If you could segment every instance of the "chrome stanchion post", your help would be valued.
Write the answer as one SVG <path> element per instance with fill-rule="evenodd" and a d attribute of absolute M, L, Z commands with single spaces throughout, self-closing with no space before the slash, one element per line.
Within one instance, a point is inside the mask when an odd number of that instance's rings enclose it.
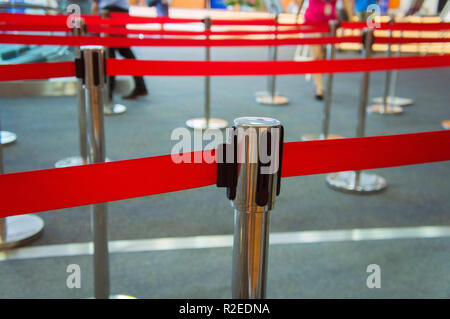
<path fill-rule="evenodd" d="M 283 105 L 288 104 L 289 101 L 287 97 L 283 96 L 276 92 L 276 75 L 272 75 L 267 77 L 267 83 L 268 87 L 266 92 L 257 92 L 255 98 L 257 103 L 268 105 Z M 269 56 L 268 60 L 277 61 L 278 46 L 274 45 L 269 47 Z M 275 33 L 274 37 L 275 41 L 278 37 L 277 35 L 278 27 L 278 13 L 275 17 Z"/>
<path fill-rule="evenodd" d="M 114 96 L 113 92 L 109 92 L 110 90 L 109 84 L 110 78 L 106 77 L 105 81 L 104 98 L 105 103 L 104 108 L 104 114 L 107 115 L 119 115 L 124 113 L 128 110 L 126 106 L 122 104 L 114 103 Z M 109 18 L 109 11 L 107 10 L 103 10 L 101 14 L 103 18 Z M 105 53 L 105 58 L 109 58 L 109 54 L 107 49 Z"/>
<path fill-rule="evenodd" d="M 87 155 L 88 157 L 87 143 L 86 113 L 85 92 L 84 94 L 83 83 L 84 79 L 77 74 L 78 109 L 79 138 L 80 154 L 82 156 L 74 156 L 65 158 L 60 160 L 55 163 L 54 167 L 65 167 L 81 165 L 87 164 Z M 86 34 L 86 26 L 84 20 L 80 19 L 80 24 L 74 27 L 73 32 L 73 36 L 82 36 Z M 75 47 L 75 63 L 80 63 L 81 55 L 80 51 L 80 47 Z M 77 65 L 78 68 L 84 66 L 80 65 Z"/>
<path fill-rule="evenodd" d="M 342 136 L 337 135 L 333 134 L 329 134 L 329 125 L 330 113 L 332 97 L 333 73 L 327 73 L 327 84 L 325 94 L 324 106 L 323 110 L 322 119 L 322 131 L 320 135 L 314 134 L 307 134 L 302 136 L 302 140 L 306 141 L 310 140 L 327 139 L 331 139 L 342 138 Z M 335 44 L 328 44 L 327 49 L 327 60 L 334 60 L 336 48 L 335 49 Z M 334 20 L 329 21 L 330 37 L 335 37 L 338 26 L 338 21 Z"/>
<path fill-rule="evenodd" d="M 269 242 L 269 229 L 270 211 L 274 208 L 275 198 L 280 192 L 281 162 L 283 135 L 283 129 L 278 120 L 269 118 L 244 117 L 235 120 L 230 143 L 220 145 L 218 149 L 218 169 L 217 186 L 222 187 L 227 187 L 227 196 L 234 210 L 234 234 L 232 272 L 232 298 L 245 299 L 256 299 L 265 298 L 266 294 L 268 248 Z"/>
<path fill-rule="evenodd" d="M 398 97 L 396 96 L 396 92 L 399 75 L 399 71 L 397 70 L 393 70 L 392 73 L 392 77 L 393 79 L 392 84 L 390 90 L 390 96 L 388 97 L 388 101 L 389 105 L 396 106 L 408 106 L 412 105 L 414 101 L 410 98 Z M 396 55 L 397 57 L 401 56 L 401 44 L 398 44 L 398 50 L 396 51 Z M 378 102 L 381 101 L 381 98 L 376 98 L 375 97 L 374 102 Z M 399 31 L 400 33 L 400 38 L 402 37 L 403 33 L 403 31 Z"/>
<path fill-rule="evenodd" d="M 84 65 L 84 81 L 83 86 L 85 90 L 87 115 L 88 157 L 88 164 L 105 162 L 104 109 L 105 67 L 105 49 L 100 46 L 82 46 L 81 51 L 82 58 Z M 94 297 L 98 299 L 115 298 L 123 298 L 119 295 L 110 296 L 109 275 L 109 257 L 107 233 L 107 203 L 101 203 L 92 205 L 91 219 L 93 232 L 94 262 Z"/>
<path fill-rule="evenodd" d="M 380 191 L 386 188 L 387 186 L 385 179 L 377 175 L 364 173 L 360 171 L 348 171 L 329 174 L 327 177 L 327 183 L 329 187 L 336 190 L 349 193 L 362 194 L 366 194 Z M 356 133 L 356 137 L 363 137 L 365 133 L 366 110 L 368 99 L 369 82 L 370 78 L 370 72 L 364 72 L 361 90 L 360 101 L 358 111 L 358 120 Z M 365 57 L 369 58 L 372 52 L 373 38 L 373 29 L 365 29 L 363 37 L 364 43 Z"/>
<path fill-rule="evenodd" d="M 390 104 L 388 98 L 390 95 L 392 72 L 391 70 L 386 71 L 386 75 L 384 93 L 381 104 L 376 104 L 368 107 L 367 110 L 370 113 L 385 115 L 397 115 L 402 113 L 403 111 L 402 107 L 393 105 Z M 389 42 L 387 45 L 387 51 L 386 55 L 388 58 L 391 57 L 391 45 Z M 392 38 L 392 30 L 388 30 L 389 38 Z M 389 22 L 393 22 L 392 18 Z"/>
<path fill-rule="evenodd" d="M 196 118 L 190 119 L 186 121 L 186 126 L 195 129 L 222 129 L 228 127 L 228 122 L 222 119 L 216 118 L 211 118 L 210 113 L 210 76 L 205 76 L 205 85 L 204 94 L 205 92 L 204 101 L 204 110 L 205 118 Z M 209 33 L 211 29 L 212 21 L 210 17 L 204 18 L 204 26 L 206 34 L 206 39 L 209 40 Z M 211 61 L 211 48 L 207 40 L 208 44 L 205 48 L 205 61 Z"/>
<path fill-rule="evenodd" d="M 44 226 L 43 220 L 38 216 L 29 214 L 27 215 L 23 215 L 0 218 L 0 251 L 23 245 L 37 238 L 42 233 Z M 5 144 L 1 142 L 4 136 L 0 135 L 0 174 L 3 174 L 3 162 L 2 145 Z"/>

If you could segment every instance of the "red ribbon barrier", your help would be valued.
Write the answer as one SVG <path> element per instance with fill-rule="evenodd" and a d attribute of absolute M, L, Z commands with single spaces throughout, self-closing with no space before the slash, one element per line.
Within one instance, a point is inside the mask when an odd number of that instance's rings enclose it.
<path fill-rule="evenodd" d="M 216 31 L 215 30 L 209 31 L 195 31 L 173 30 L 153 30 L 133 29 L 129 29 L 122 27 L 117 27 L 95 26 L 88 26 L 88 32 L 95 33 L 100 33 L 124 35 L 131 34 L 158 35 L 167 35 L 190 36 L 214 36 L 218 35 L 229 36 L 261 35 L 268 35 L 297 34 L 320 33 L 324 33 L 328 32 L 328 27 L 314 27 L 296 28 L 285 30 L 266 30 L 268 31 L 260 30 L 252 30 L 248 31 L 238 30 Z M 13 25 L 10 30 L 14 30 Z M 27 31 L 33 31 L 32 29 Z"/>
<path fill-rule="evenodd" d="M 443 56 L 402 57 L 358 59 L 323 60 L 302 62 L 286 61 L 166 61 L 152 61 L 125 59 L 120 60 L 114 59 L 107 59 L 107 75 L 160 76 L 246 76 L 269 75 L 289 75 L 313 73 L 332 73 L 382 71 L 400 69 L 413 69 L 439 67 L 450 67 L 450 55 Z M 10 81 L 54 78 L 75 76 L 75 66 L 73 62 L 53 62 L 49 63 L 34 63 L 22 64 L 0 65 L 0 81 Z"/>
<path fill-rule="evenodd" d="M 204 19 L 185 19 L 162 17 L 145 17 L 131 16 L 125 13 L 118 13 L 112 12 L 110 18 L 102 18 L 96 15 L 80 15 L 88 25 L 100 25 L 98 24 L 113 25 L 139 24 L 154 23 L 164 24 L 171 23 L 200 23 Z M 50 24 L 57 25 L 65 25 L 70 15 L 55 14 L 56 15 L 39 15 L 15 13 L 0 13 L 0 23 L 28 24 L 37 25 L 46 25 Z M 443 30 L 450 30 L 450 23 L 380 23 L 375 29 L 386 30 L 436 31 Z M 275 23 L 274 19 L 268 18 L 263 19 L 221 19 L 212 21 L 213 25 L 252 25 L 259 26 L 263 25 L 272 26 L 296 26 L 315 25 L 313 24 L 301 24 Z M 367 23 L 363 22 L 342 22 L 341 27 L 352 29 L 362 29 L 368 27 Z"/>
<path fill-rule="evenodd" d="M 450 55 L 441 56 L 388 57 L 364 59 L 348 59 L 322 60 L 301 62 L 287 61 L 168 61 L 123 60 L 111 59 L 107 59 L 107 74 L 112 75 L 155 76 L 246 76 L 269 75 L 290 75 L 301 74 L 379 71 L 402 69 L 416 69 L 421 68 L 444 67 L 450 66 Z"/>
<path fill-rule="evenodd" d="M 375 37 L 375 43 L 386 44 L 396 44 L 427 43 L 443 43 L 450 42 L 450 37 L 448 38 L 422 38 L 402 37 Z"/>
<path fill-rule="evenodd" d="M 450 30 L 450 23 L 378 23 L 380 24 L 373 23 L 374 29 L 381 30 L 386 30 L 409 31 L 431 31 Z M 342 22 L 340 26 L 341 28 L 354 29 L 359 29 L 370 28 L 366 22 Z"/>
<path fill-rule="evenodd" d="M 251 46 L 270 46 L 293 45 L 311 45 L 335 43 L 360 43 L 362 38 L 358 36 L 340 37 L 304 38 L 274 39 L 263 39 L 259 40 L 247 39 L 222 39 L 218 40 L 204 39 L 172 39 L 146 38 L 142 39 L 127 37 L 101 37 L 79 36 L 56 36 L 34 35 L 18 35 L 2 34 L 0 37 L 0 43 L 9 44 L 20 44 L 57 45 L 78 46 L 87 45 L 101 45 L 107 47 L 153 46 L 190 47 Z"/>
<path fill-rule="evenodd" d="M 44 79 L 64 77 L 70 77 L 75 76 L 75 66 L 74 62 L 52 62 L 50 63 L 28 63 L 20 64 L 0 65 L 0 81 L 12 81 L 23 80 Z"/>
<path fill-rule="evenodd" d="M 170 155 L 87 165 L 7 174 L 0 175 L 0 192 L 2 196 L 0 203 L 0 217 L 23 214 L 105 202 L 201 187 L 215 184 L 217 165 L 213 163 L 185 163 L 175 164 Z M 332 172 L 408 165 L 450 160 L 450 131 L 428 132 L 397 135 L 285 143 L 282 167 L 282 177 L 328 173 Z M 202 155 L 201 151 L 190 153 L 192 160 L 196 155 Z M 212 150 L 202 152 L 212 156 Z"/>

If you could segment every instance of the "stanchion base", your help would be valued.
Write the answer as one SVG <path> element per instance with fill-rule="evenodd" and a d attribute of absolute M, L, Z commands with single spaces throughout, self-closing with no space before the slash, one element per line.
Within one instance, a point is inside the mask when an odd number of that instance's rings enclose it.
<path fill-rule="evenodd" d="M 389 105 L 398 106 L 409 106 L 413 104 L 414 103 L 413 99 L 408 98 L 396 97 L 389 97 L 387 98 L 387 102 Z M 380 104 L 378 103 L 383 103 L 383 97 L 378 97 L 373 99 L 374 103 Z"/>
<path fill-rule="evenodd" d="M 399 115 L 403 113 L 403 111 L 402 107 L 398 106 L 394 106 L 388 105 L 384 109 L 383 105 L 379 104 L 376 105 L 368 106 L 367 111 L 372 114 L 389 115 Z"/>
<path fill-rule="evenodd" d="M 114 104 L 114 106 L 112 107 L 105 107 L 104 110 L 104 114 L 107 115 L 117 115 L 125 113 L 127 109 L 127 107 L 121 104 Z"/>
<path fill-rule="evenodd" d="M 16 141 L 17 139 L 17 135 L 14 133 L 7 131 L 0 131 L 0 139 L 1 145 L 5 145 L 10 144 Z"/>
<path fill-rule="evenodd" d="M 110 295 L 108 299 L 137 299 L 136 297 L 122 294 L 118 294 L 120 295 Z M 90 297 L 87 299 L 95 299 L 95 297 Z"/>
<path fill-rule="evenodd" d="M 378 192 L 384 190 L 387 186 L 386 180 L 382 177 L 374 174 L 368 174 L 360 171 L 359 185 L 355 185 L 355 176 L 356 172 L 352 171 L 342 172 L 334 173 L 327 175 L 326 181 L 328 186 L 333 189 L 339 191 L 348 193 L 359 194 L 368 194 Z"/>
<path fill-rule="evenodd" d="M 137 299 L 136 297 L 127 295 L 119 294 L 121 295 L 110 295 L 110 298 L 108 299 Z"/>
<path fill-rule="evenodd" d="M 23 245 L 37 238 L 42 232 L 44 227 L 44 223 L 42 219 L 38 216 L 34 215 L 19 215 L 5 218 L 6 228 L 6 242 L 0 242 L 0 250 L 4 250 L 13 248 L 19 246 Z"/>
<path fill-rule="evenodd" d="M 285 105 L 289 103 L 289 101 L 287 97 L 277 94 L 273 96 L 267 92 L 265 92 L 259 93 L 259 92 L 254 95 L 256 95 L 255 99 L 257 103 L 267 105 L 277 105 L 275 106 L 281 105 Z"/>
<path fill-rule="evenodd" d="M 223 129 L 227 127 L 228 126 L 228 122 L 224 120 L 216 118 L 210 118 L 207 126 L 205 118 L 194 118 L 186 121 L 186 126 L 193 129 L 203 129 L 201 130 L 210 129 Z"/>
<path fill-rule="evenodd" d="M 301 139 L 303 140 L 301 141 L 306 141 L 319 140 L 323 139 L 323 136 L 320 134 L 305 134 L 307 135 L 302 135 Z M 327 139 L 339 139 L 343 138 L 343 136 L 332 134 L 328 134 L 327 137 Z"/>
<path fill-rule="evenodd" d="M 79 156 L 74 156 L 72 157 L 68 157 L 60 160 L 55 163 L 54 167 L 56 168 L 67 167 L 83 165 L 83 162 L 81 157 Z M 111 160 L 107 158 L 106 157 L 106 162 L 110 162 Z"/>
<path fill-rule="evenodd" d="M 444 121 L 441 123 L 443 128 L 446 129 L 450 129 L 450 120 L 445 120 L 447 121 Z"/>

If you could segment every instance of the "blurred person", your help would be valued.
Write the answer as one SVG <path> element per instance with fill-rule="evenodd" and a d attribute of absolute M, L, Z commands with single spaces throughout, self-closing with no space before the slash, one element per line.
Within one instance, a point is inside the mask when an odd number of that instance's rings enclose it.
<path fill-rule="evenodd" d="M 358 16 L 358 21 L 362 22 L 367 21 L 368 17 L 374 13 L 373 8 L 369 11 L 368 9 L 372 8 L 370 7 L 377 4 L 377 0 L 355 0 L 355 11 L 357 18 Z"/>
<path fill-rule="evenodd" d="M 320 23 L 327 22 L 338 19 L 337 15 L 336 4 L 337 0 L 309 0 L 309 3 L 304 15 L 304 23 Z M 322 101 L 324 92 L 323 87 L 322 74 L 315 74 L 313 75 L 315 87 L 315 98 Z M 325 56 L 325 46 L 321 45 L 311 45 L 313 60 L 322 60 Z M 343 5 L 346 15 L 349 20 L 353 20 L 353 0 L 342 0 Z M 298 11 L 300 12 L 303 6 L 304 0 L 299 0 Z M 327 34 L 320 33 L 315 36 L 327 36 Z"/>
<path fill-rule="evenodd" d="M 160 17 L 168 17 L 169 15 L 169 5 L 171 1 L 169 0 L 149 0 L 148 2 L 148 6 L 151 7 L 155 6 L 154 7 L 156 8 L 157 16 Z M 140 0 L 141 5 L 144 6 L 146 5 L 146 0 Z"/>
<path fill-rule="evenodd" d="M 129 5 L 128 0 L 92 0 L 92 14 L 99 14 L 109 16 L 109 12 L 117 12 L 128 13 L 129 9 Z M 139 76 L 133 76 L 135 86 L 131 93 L 121 98 L 126 99 L 135 99 L 140 96 L 144 96 L 148 95 L 148 93 L 143 77 Z M 124 58 L 129 59 L 135 59 L 135 56 L 130 48 L 126 47 L 121 48 L 108 48 L 108 58 L 115 58 L 115 51 L 118 51 L 120 55 Z M 110 75 L 109 80 L 109 98 L 112 100 L 114 88 L 115 88 L 115 77 Z"/>

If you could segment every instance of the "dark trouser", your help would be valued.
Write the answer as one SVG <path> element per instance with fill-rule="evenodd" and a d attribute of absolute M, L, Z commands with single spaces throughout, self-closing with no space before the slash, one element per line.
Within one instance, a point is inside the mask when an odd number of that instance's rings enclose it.
<path fill-rule="evenodd" d="M 115 58 L 115 50 L 124 58 L 129 59 L 135 59 L 135 56 L 130 48 L 125 47 L 121 48 L 108 48 L 108 58 Z M 145 83 L 143 77 L 139 76 L 134 76 L 135 90 L 146 90 Z M 115 76 L 110 76 L 108 80 L 109 88 L 109 98 L 112 99 L 114 89 L 116 83 Z M 103 10 L 111 12 L 121 12 L 128 13 L 128 10 L 119 7 L 113 6 L 107 6 Z"/>

